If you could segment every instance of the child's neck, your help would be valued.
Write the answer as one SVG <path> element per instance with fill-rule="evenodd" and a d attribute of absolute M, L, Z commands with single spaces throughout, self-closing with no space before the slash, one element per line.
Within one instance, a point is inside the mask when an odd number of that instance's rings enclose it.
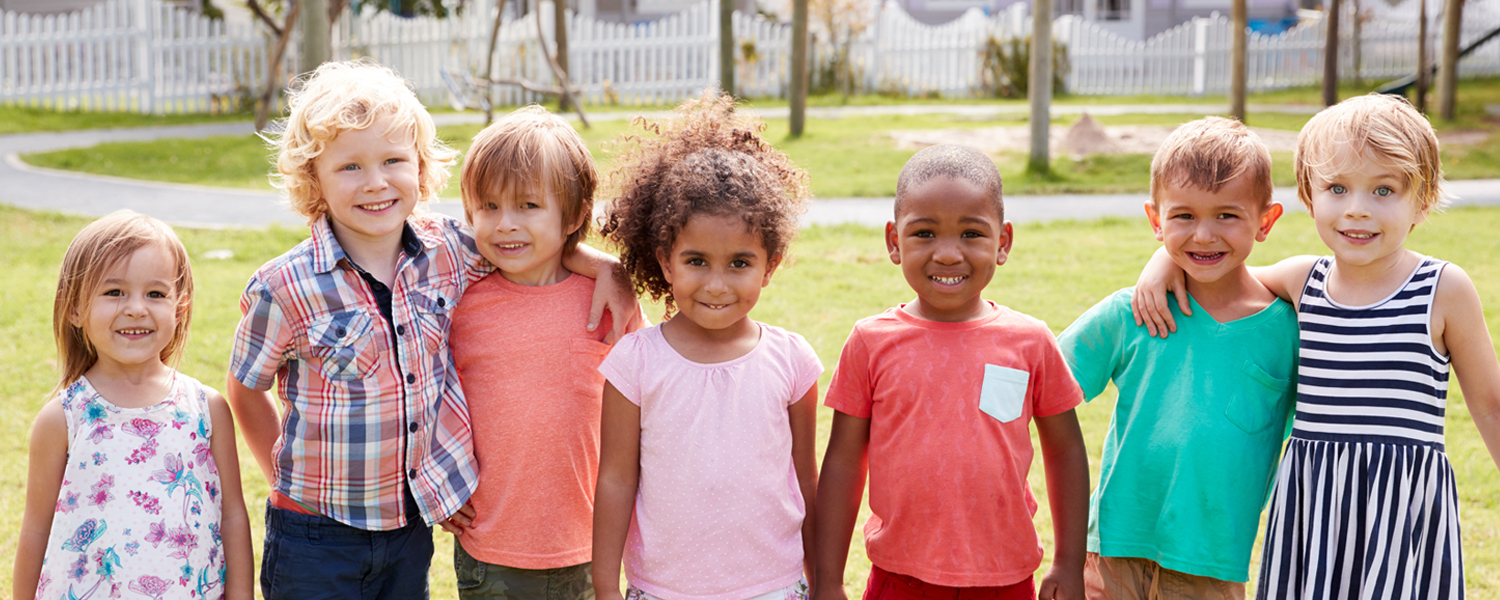
<path fill-rule="evenodd" d="M 1378 302 L 1388 297 L 1404 284 L 1421 261 L 1421 256 L 1414 252 L 1403 249 L 1366 264 L 1357 265 L 1341 260 L 1335 255 L 1334 266 L 1326 286 L 1329 297 L 1338 303 L 1349 306 L 1363 306 Z"/>
<path fill-rule="evenodd" d="M 158 360 L 136 365 L 126 365 L 106 360 L 99 360 L 84 374 L 91 387 L 112 404 L 124 408 L 142 408 L 152 406 L 162 401 L 170 391 L 174 376 L 174 371 Z"/>
<path fill-rule="evenodd" d="M 560 254 L 552 260 L 527 271 L 499 271 L 502 277 L 511 282 L 519 285 L 531 287 L 542 287 L 562 283 L 572 274 L 562 264 L 562 259 Z"/>
<path fill-rule="evenodd" d="M 978 320 L 992 314 L 994 308 L 980 296 L 976 296 L 971 300 L 959 306 L 948 308 L 936 306 L 919 297 L 915 300 L 902 306 L 901 310 L 912 316 L 923 320 L 935 322 L 965 322 Z"/>
<path fill-rule="evenodd" d="M 722 329 L 706 329 L 679 313 L 661 324 L 661 332 L 668 344 L 679 354 L 688 360 L 697 363 L 709 364 L 727 362 L 747 355 L 757 347 L 761 333 L 759 325 L 747 317 L 741 319 L 732 325 Z"/>
<path fill-rule="evenodd" d="M 1253 277 L 1245 267 L 1242 265 L 1213 282 L 1204 282 L 1187 278 L 1187 292 L 1199 306 L 1208 312 L 1209 316 L 1219 323 L 1227 323 L 1251 316 L 1260 312 L 1278 299 L 1266 287 Z"/>
<path fill-rule="evenodd" d="M 393 287 L 397 263 L 402 249 L 403 228 L 392 234 L 378 239 L 368 239 L 345 232 L 341 233 L 342 228 L 335 221 L 332 228 L 336 240 L 350 261 L 388 287 Z"/>

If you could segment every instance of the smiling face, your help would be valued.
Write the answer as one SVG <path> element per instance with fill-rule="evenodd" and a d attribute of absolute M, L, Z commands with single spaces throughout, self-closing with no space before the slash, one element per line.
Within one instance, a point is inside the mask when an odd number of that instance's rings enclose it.
<path fill-rule="evenodd" d="M 677 236 L 669 255 L 657 254 L 665 278 L 671 286 L 671 295 L 679 313 L 670 322 L 682 317 L 701 333 L 717 332 L 732 334 L 753 326 L 748 316 L 779 262 L 781 257 L 768 257 L 761 235 L 751 231 L 740 217 L 698 214 L 690 217 Z"/>
<path fill-rule="evenodd" d="M 917 293 L 917 301 L 905 307 L 909 313 L 925 320 L 955 322 L 977 319 L 986 313 L 980 294 L 992 279 L 996 266 L 1005 264 L 1012 241 L 1011 223 L 1001 221 L 993 199 L 977 186 L 967 181 L 939 176 L 915 187 L 903 198 L 897 220 L 887 224 L 886 241 L 891 260 L 900 266 L 908 283 Z"/>
<path fill-rule="evenodd" d="M 178 319 L 179 298 L 174 281 L 177 275 L 174 256 L 159 244 L 148 244 L 109 269 L 100 284 L 93 292 L 83 313 L 74 315 L 73 324 L 81 329 L 98 356 L 94 369 L 118 371 L 161 366 L 161 353 L 173 340 Z"/>
<path fill-rule="evenodd" d="M 1347 166 L 1338 173 L 1310 173 L 1311 211 L 1320 238 L 1333 252 L 1340 263 L 1349 266 L 1365 266 L 1399 259 L 1406 238 L 1423 217 L 1417 204 L 1411 197 L 1408 182 L 1380 158 L 1367 154 L 1360 156 L 1335 156 L 1331 164 Z"/>
<path fill-rule="evenodd" d="M 1251 177 L 1242 175 L 1221 186 L 1215 193 L 1189 186 L 1166 185 L 1159 190 L 1156 203 L 1147 202 L 1145 206 L 1158 241 L 1162 241 L 1172 260 L 1185 271 L 1188 278 L 1200 284 L 1211 284 L 1225 280 L 1226 276 L 1242 268 L 1255 242 L 1263 241 L 1281 212 L 1279 204 L 1262 207 L 1262 197 L 1257 193 Z"/>
<path fill-rule="evenodd" d="M 326 202 L 334 235 L 347 252 L 352 245 L 379 248 L 399 243 L 404 224 L 419 199 L 420 171 L 416 143 L 401 131 L 386 132 L 392 120 L 388 116 L 377 119 L 366 129 L 344 131 L 338 134 L 313 161 L 317 191 Z"/>
<path fill-rule="evenodd" d="M 565 226 L 561 198 L 544 190 L 526 190 L 510 198 L 481 201 L 471 215 L 479 252 L 510 281 L 531 286 L 544 286 L 561 282 L 569 273 L 562 266 L 564 243 L 567 237 L 582 225 L 582 220 Z"/>

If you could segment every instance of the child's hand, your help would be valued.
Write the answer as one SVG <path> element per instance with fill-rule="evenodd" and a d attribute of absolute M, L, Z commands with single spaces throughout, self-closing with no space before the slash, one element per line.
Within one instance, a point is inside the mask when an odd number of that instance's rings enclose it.
<path fill-rule="evenodd" d="M 846 591 L 844 589 L 841 580 L 836 579 L 831 583 L 821 584 L 814 590 L 810 600 L 848 600 Z"/>
<path fill-rule="evenodd" d="M 466 502 L 458 511 L 447 519 L 439 522 L 438 525 L 444 530 L 456 536 L 462 536 L 472 525 L 475 511 L 471 504 Z"/>
<path fill-rule="evenodd" d="M 634 288 L 629 285 L 628 278 L 622 279 L 620 272 L 597 277 L 587 328 L 591 331 L 597 328 L 606 309 L 611 313 L 613 325 L 611 330 L 604 340 L 605 344 L 613 344 L 627 333 L 641 328 L 642 314 Z"/>
<path fill-rule="evenodd" d="M 1179 308 L 1184 315 L 1191 315 L 1184 271 L 1169 258 L 1164 249 L 1158 249 L 1141 273 L 1134 290 L 1131 305 L 1136 326 L 1146 325 L 1150 335 L 1165 338 L 1169 332 L 1175 332 L 1175 322 L 1166 299 L 1166 291 L 1174 294 Z"/>
<path fill-rule="evenodd" d="M 1084 600 L 1084 586 L 1081 568 L 1076 569 L 1060 568 L 1058 564 L 1053 563 L 1043 578 L 1037 592 L 1037 600 Z"/>

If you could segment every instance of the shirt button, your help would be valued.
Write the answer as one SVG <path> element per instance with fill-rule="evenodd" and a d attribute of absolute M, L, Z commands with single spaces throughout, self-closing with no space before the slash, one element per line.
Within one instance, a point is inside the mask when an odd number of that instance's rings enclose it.
<path fill-rule="evenodd" d="M 415 433 L 419 429 L 419 425 L 415 422 L 411 422 L 409 425 L 409 432 Z"/>
<path fill-rule="evenodd" d="M 417 478 L 417 471 L 414 469 L 409 469 L 408 474 L 409 478 L 413 479 Z"/>
<path fill-rule="evenodd" d="M 445 307 L 446 305 L 446 300 L 443 298 L 439 298 L 437 301 L 439 307 Z"/>
<path fill-rule="evenodd" d="M 398 336 L 405 336 L 405 329 L 404 325 L 397 325 L 396 332 Z"/>
<path fill-rule="evenodd" d="M 413 384 L 416 382 L 416 378 L 414 374 L 407 374 L 406 379 L 407 384 Z"/>
<path fill-rule="evenodd" d="M 346 335 L 346 330 L 341 327 L 336 329 L 336 335 L 340 337 L 341 337 Z"/>

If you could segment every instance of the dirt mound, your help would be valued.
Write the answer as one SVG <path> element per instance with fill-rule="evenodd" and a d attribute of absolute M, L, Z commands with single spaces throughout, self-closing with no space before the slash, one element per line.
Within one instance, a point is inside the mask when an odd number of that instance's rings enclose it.
<path fill-rule="evenodd" d="M 1069 127 L 1062 141 L 1062 149 L 1067 152 L 1079 157 L 1095 154 L 1111 154 L 1119 152 L 1119 147 L 1110 137 L 1102 126 L 1100 125 L 1085 112 L 1073 126 Z"/>

